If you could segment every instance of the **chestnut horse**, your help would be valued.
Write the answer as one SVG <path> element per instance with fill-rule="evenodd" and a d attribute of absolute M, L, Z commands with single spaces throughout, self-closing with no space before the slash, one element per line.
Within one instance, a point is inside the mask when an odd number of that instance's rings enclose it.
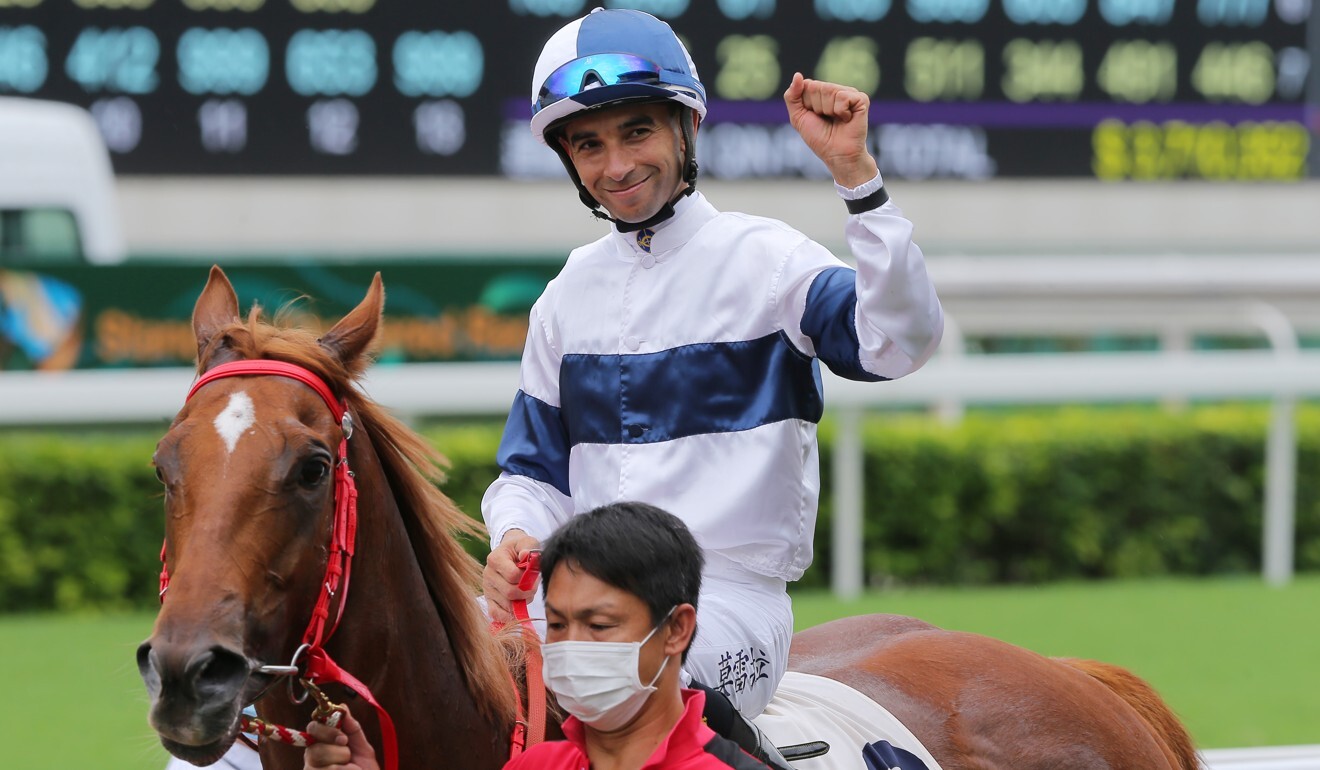
<path fill-rule="evenodd" d="M 262 719 L 299 728 L 308 721 L 310 705 L 294 705 L 281 688 L 261 697 L 275 680 L 260 667 L 291 660 L 321 590 L 335 510 L 331 467 L 342 429 L 313 388 L 285 377 L 243 376 L 207 382 L 184 405 L 153 457 L 165 487 L 168 588 L 152 635 L 138 650 L 138 662 L 151 699 L 150 721 L 168 752 L 198 765 L 214 761 L 236 740 L 242 706 L 255 700 Z M 306 331 L 264 323 L 257 307 L 243 320 L 232 286 L 216 267 L 194 310 L 199 375 L 228 362 L 256 359 L 290 362 L 314 373 L 343 401 L 355 425 L 348 454 L 360 495 L 355 562 L 340 621 L 324 647 L 329 656 L 367 685 L 397 724 L 399 767 L 495 770 L 507 757 L 517 709 L 509 667 L 516 669 L 517 646 L 491 634 L 475 600 L 481 566 L 463 551 L 453 534 L 479 529 L 434 487 L 438 454 L 354 387 L 380 323 L 384 295 L 378 275 L 362 303 L 319 339 Z M 1187 732 L 1151 688 L 1129 672 L 1107 664 L 1048 658 L 986 637 L 942 630 L 912 618 L 864 616 L 827 623 L 794 636 L 789 668 L 841 680 L 886 706 L 921 740 L 945 770 L 1128 768 L 1132 770 L 1197 770 L 1199 762 Z M 261 747 L 264 768 L 301 768 L 301 752 L 269 741 Z M 371 707 L 333 686 L 328 694 L 351 703 L 379 751 L 381 732 Z"/>

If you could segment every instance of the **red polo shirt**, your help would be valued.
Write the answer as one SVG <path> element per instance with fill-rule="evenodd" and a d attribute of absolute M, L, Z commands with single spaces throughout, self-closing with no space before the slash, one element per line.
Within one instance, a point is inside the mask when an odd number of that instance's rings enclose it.
<path fill-rule="evenodd" d="M 642 770 L 766 770 L 766 766 L 741 750 L 735 743 L 714 733 L 702 719 L 706 695 L 699 691 L 684 689 L 682 693 L 684 712 L 667 737 L 656 749 L 643 766 Z M 503 770 L 591 770 L 586 750 L 584 725 L 571 715 L 562 725 L 566 740 L 541 743 L 529 749 L 505 765 Z"/>

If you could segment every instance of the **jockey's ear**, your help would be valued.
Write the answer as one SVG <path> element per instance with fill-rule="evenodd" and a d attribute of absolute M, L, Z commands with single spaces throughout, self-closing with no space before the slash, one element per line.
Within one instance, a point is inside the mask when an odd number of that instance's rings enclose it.
<path fill-rule="evenodd" d="M 377 272 L 362 302 L 342 319 L 319 340 L 320 344 L 351 371 L 364 363 L 362 359 L 375 339 L 380 327 L 384 303 L 384 291 L 380 273 Z"/>
<path fill-rule="evenodd" d="M 193 312 L 192 323 L 197 343 L 199 363 L 205 359 L 207 348 L 221 330 L 240 321 L 238 299 L 230 281 L 218 265 L 213 265 L 206 285 L 198 299 Z"/>

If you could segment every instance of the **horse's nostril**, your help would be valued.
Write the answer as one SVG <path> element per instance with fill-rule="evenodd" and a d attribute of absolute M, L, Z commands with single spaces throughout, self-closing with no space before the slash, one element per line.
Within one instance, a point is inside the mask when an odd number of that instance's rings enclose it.
<path fill-rule="evenodd" d="M 138 646 L 136 653 L 136 659 L 140 675 L 153 697 L 159 686 L 159 673 L 153 664 L 152 657 L 152 646 L 149 640 Z"/>
<path fill-rule="evenodd" d="M 195 658 L 190 666 L 198 695 L 205 700 L 214 697 L 229 697 L 242 686 L 249 673 L 248 663 L 244 657 L 223 647 L 214 647 Z"/>

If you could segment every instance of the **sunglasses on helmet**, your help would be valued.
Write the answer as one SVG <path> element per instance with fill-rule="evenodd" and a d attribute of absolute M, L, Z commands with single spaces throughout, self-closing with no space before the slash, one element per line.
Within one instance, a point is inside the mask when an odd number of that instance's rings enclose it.
<path fill-rule="evenodd" d="M 571 61 L 559 67 L 546 79 L 533 106 L 533 114 L 563 99 L 576 96 L 593 88 L 626 84 L 643 84 L 660 85 L 662 69 L 657 65 L 636 55 L 618 53 L 601 53 L 587 56 Z"/>

